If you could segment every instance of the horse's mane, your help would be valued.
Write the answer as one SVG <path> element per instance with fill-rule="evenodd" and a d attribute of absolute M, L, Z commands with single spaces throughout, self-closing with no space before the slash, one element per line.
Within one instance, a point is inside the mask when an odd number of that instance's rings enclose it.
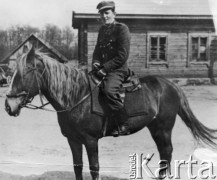
<path fill-rule="evenodd" d="M 87 93 L 88 89 L 88 80 L 86 75 L 84 71 L 82 70 L 77 69 L 73 67 L 69 63 L 65 64 L 59 62 L 55 59 L 51 57 L 46 53 L 42 52 L 39 48 L 35 52 L 35 58 L 42 60 L 43 64 L 44 64 L 45 68 L 43 75 L 46 79 L 47 83 L 47 87 L 51 96 L 61 104 L 61 106 L 65 107 L 69 107 L 80 100 Z M 22 56 L 18 62 L 18 68 L 20 72 L 23 72 L 24 68 L 27 64 L 28 59 L 27 61 L 28 54 Z"/>

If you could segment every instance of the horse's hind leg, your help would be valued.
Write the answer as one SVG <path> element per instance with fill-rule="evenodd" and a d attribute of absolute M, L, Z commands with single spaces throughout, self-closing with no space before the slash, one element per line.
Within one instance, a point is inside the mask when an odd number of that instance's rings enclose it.
<path fill-rule="evenodd" d="M 81 180 L 83 179 L 82 174 L 83 165 L 82 156 L 82 144 L 79 142 L 75 140 L 73 140 L 69 138 L 68 137 L 68 142 L 70 146 L 72 153 L 73 157 L 74 171 L 75 172 L 76 180 Z"/>
<path fill-rule="evenodd" d="M 172 157 L 172 152 L 173 150 L 171 138 L 172 129 L 174 125 L 175 121 L 175 117 L 173 118 L 169 117 L 171 118 L 166 119 L 166 121 L 162 119 L 156 118 L 152 123 L 148 125 L 148 128 L 157 146 L 160 156 L 161 163 L 160 164 L 160 168 L 162 169 L 159 173 L 159 178 L 162 178 L 170 174 L 170 164 Z"/>

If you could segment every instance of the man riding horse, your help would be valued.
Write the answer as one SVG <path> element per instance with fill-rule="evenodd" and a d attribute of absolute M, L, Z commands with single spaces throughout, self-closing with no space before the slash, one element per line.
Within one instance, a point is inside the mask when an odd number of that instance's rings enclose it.
<path fill-rule="evenodd" d="M 127 64 L 127 60 L 129 55 L 130 45 L 130 33 L 128 28 L 125 24 L 117 22 L 115 19 L 116 14 L 115 9 L 115 3 L 112 1 L 101 1 L 97 6 L 101 19 L 103 24 L 99 30 L 97 42 L 93 55 L 92 65 L 92 69 L 96 76 L 100 78 L 104 78 L 102 91 L 106 99 L 109 111 L 112 112 L 110 119 L 116 119 L 120 127 L 112 132 L 112 136 L 124 135 L 129 134 L 128 121 L 127 122 L 128 117 L 119 93 L 121 85 L 128 76 L 129 72 Z"/>

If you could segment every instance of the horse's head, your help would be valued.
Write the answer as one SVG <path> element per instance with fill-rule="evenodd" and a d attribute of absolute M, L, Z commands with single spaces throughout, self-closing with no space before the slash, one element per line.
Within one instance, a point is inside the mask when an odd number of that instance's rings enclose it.
<path fill-rule="evenodd" d="M 34 47 L 32 47 L 31 50 L 26 49 L 17 61 L 17 68 L 14 74 L 8 91 L 6 95 L 5 106 L 5 108 L 9 115 L 14 116 L 18 116 L 22 107 L 23 107 L 32 100 L 34 96 L 35 96 L 39 93 L 41 84 L 41 77 L 43 73 L 43 64 L 41 60 L 37 56 L 35 53 Z"/>

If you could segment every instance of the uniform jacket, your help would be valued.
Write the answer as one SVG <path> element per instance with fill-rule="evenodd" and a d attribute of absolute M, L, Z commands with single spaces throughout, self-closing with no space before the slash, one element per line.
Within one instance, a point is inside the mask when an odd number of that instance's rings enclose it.
<path fill-rule="evenodd" d="M 125 24 L 116 22 L 113 23 L 109 25 L 102 25 L 99 31 L 97 42 L 93 55 L 93 59 L 92 63 L 99 62 L 104 69 L 108 73 L 115 71 L 126 71 L 128 70 L 127 61 L 129 55 L 130 45 L 130 33 L 128 28 Z"/>

